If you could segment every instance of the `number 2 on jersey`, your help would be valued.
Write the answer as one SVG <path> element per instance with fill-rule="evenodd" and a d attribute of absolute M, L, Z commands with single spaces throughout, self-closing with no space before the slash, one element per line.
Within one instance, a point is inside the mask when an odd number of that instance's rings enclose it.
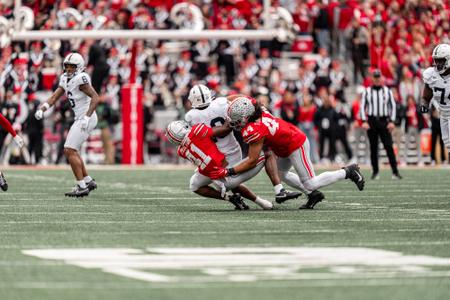
<path fill-rule="evenodd" d="M 275 120 L 267 117 L 262 117 L 262 122 L 268 129 L 271 135 L 274 135 L 279 127 L 279 123 Z"/>
<path fill-rule="evenodd" d="M 68 99 L 70 103 L 70 105 L 73 109 L 75 106 L 75 100 L 71 98 L 72 94 L 70 91 L 66 94 L 68 95 Z"/>
<path fill-rule="evenodd" d="M 445 100 L 445 95 L 446 91 L 445 88 L 442 88 L 434 87 L 434 92 L 439 92 L 441 93 L 440 100 L 440 104 L 443 105 L 447 105 L 447 104 Z M 450 100 L 450 92 L 447 98 Z"/>

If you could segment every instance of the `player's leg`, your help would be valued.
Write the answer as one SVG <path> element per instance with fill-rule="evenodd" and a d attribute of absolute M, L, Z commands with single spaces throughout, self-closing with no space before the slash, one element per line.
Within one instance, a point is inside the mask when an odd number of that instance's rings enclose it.
<path fill-rule="evenodd" d="M 387 127 L 385 127 L 379 129 L 380 138 L 383 145 L 385 149 L 393 174 L 393 178 L 401 179 L 397 166 L 397 163 L 395 155 L 393 148 L 393 143 L 392 136 Z"/>
<path fill-rule="evenodd" d="M 192 175 L 190 181 L 190 190 L 198 195 L 202 196 L 202 197 L 228 201 L 234 205 L 236 210 L 241 210 L 248 209 L 248 206 L 244 203 L 239 195 L 234 195 L 224 194 L 220 191 L 210 186 L 213 181 L 209 178 L 201 174 L 197 171 Z"/>
<path fill-rule="evenodd" d="M 299 149 L 295 151 L 289 156 L 290 160 L 306 189 L 313 191 L 325 186 L 330 185 L 340 180 L 351 179 L 357 185 L 360 190 L 362 190 L 364 186 L 364 179 L 357 165 L 352 165 L 340 170 L 324 172 L 317 176 L 315 176 L 314 169 L 309 156 L 309 141 L 305 139 L 305 142 Z"/>
<path fill-rule="evenodd" d="M 96 189 L 97 189 L 97 184 L 95 180 L 90 176 L 89 175 L 86 169 L 84 162 L 82 160 L 82 165 L 83 179 L 85 182 L 90 192 Z M 90 133 L 94 130 L 97 125 L 98 120 L 97 115 L 95 112 L 91 117 L 88 126 L 87 130 L 88 136 L 86 137 L 86 141 Z"/>
<path fill-rule="evenodd" d="M 302 183 L 298 175 L 290 171 L 292 164 L 289 158 L 285 158 L 278 158 L 277 163 L 278 170 L 282 181 L 286 183 L 290 186 L 294 188 L 299 190 L 307 195 L 308 194 L 312 192 L 308 190 L 307 190 L 303 184 Z"/>
<path fill-rule="evenodd" d="M 370 154 L 372 169 L 372 179 L 377 179 L 379 171 L 378 160 L 378 134 L 375 128 L 371 128 L 367 130 L 367 135 L 369 140 L 370 146 Z"/>
<path fill-rule="evenodd" d="M 77 181 L 77 183 L 71 192 L 67 193 L 66 192 L 66 196 L 75 197 L 80 197 L 87 196 L 90 190 L 86 183 L 85 179 L 90 179 L 86 181 L 90 182 L 93 181 L 92 178 L 89 178 L 85 167 L 81 157 L 79 153 L 82 144 L 86 141 L 88 137 L 90 132 L 94 129 L 97 123 L 97 117 L 94 113 L 91 119 L 86 130 L 82 130 L 81 127 L 80 122 L 76 121 L 75 122 L 70 129 L 64 146 L 64 153 L 68 161 L 71 166 L 73 173 Z"/>
<path fill-rule="evenodd" d="M 0 187 L 3 191 L 7 191 L 8 189 L 8 185 L 3 173 L 4 172 L 0 172 Z"/>
<path fill-rule="evenodd" d="M 252 201 L 259 206 L 264 209 L 272 209 L 273 205 L 270 201 L 263 199 L 259 197 L 252 192 L 246 187 L 242 185 L 242 183 L 248 181 L 259 173 L 264 166 L 265 160 L 264 155 L 261 155 L 256 166 L 252 169 L 240 174 L 234 176 L 226 177 L 224 183 L 227 190 L 231 190 L 234 192 L 239 192 L 243 196 L 248 199 Z"/>
<path fill-rule="evenodd" d="M 285 189 L 281 181 L 281 180 L 277 164 L 277 159 L 275 155 L 272 151 L 268 150 L 265 153 L 265 169 L 266 173 L 271 181 L 275 191 L 275 199 L 277 203 L 282 203 L 288 200 L 298 198 L 302 193 L 289 191 Z M 288 173 L 292 173 L 289 170 Z M 293 172 L 292 175 L 296 175 Z"/>
<path fill-rule="evenodd" d="M 442 139 L 444 143 L 445 147 L 447 151 L 450 151 L 450 126 L 449 117 L 447 117 L 441 116 L 440 121 L 441 129 L 441 133 Z M 444 149 L 440 150 L 443 151 L 444 151 Z"/>

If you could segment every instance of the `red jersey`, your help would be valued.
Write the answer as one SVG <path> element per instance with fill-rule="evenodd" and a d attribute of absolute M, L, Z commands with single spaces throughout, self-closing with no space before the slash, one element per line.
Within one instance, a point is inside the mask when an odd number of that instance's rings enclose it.
<path fill-rule="evenodd" d="M 193 126 L 178 148 L 178 155 L 183 158 L 187 159 L 197 166 L 200 174 L 209 177 L 209 173 L 216 167 L 220 168 L 224 167 L 225 158 L 224 154 L 220 152 L 213 140 L 213 130 L 205 124 L 198 124 Z"/>
<path fill-rule="evenodd" d="M 245 142 L 249 144 L 253 143 L 264 137 L 265 139 L 264 144 L 270 148 L 278 157 L 286 157 L 302 146 L 306 139 L 306 135 L 298 128 L 294 125 L 275 117 L 269 113 L 264 111 L 261 118 L 254 122 L 248 123 L 242 130 L 242 135 Z"/>

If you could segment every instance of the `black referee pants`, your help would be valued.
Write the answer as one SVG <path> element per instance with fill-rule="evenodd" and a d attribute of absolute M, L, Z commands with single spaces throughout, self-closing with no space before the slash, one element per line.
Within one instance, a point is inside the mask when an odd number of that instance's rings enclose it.
<path fill-rule="evenodd" d="M 372 168 L 374 174 L 379 173 L 378 154 L 378 143 L 380 138 L 383 145 L 386 151 L 393 174 L 398 174 L 397 164 L 393 148 L 393 143 L 391 134 L 387 128 L 389 122 L 388 118 L 381 118 L 369 117 L 368 121 L 370 128 L 367 133 L 368 135 L 370 146 L 370 152 Z"/>

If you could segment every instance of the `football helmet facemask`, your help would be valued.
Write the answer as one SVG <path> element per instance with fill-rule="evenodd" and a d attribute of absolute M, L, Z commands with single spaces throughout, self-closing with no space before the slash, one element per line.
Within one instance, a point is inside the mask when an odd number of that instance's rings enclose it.
<path fill-rule="evenodd" d="M 434 48 L 432 53 L 432 57 L 434 65 L 435 70 L 440 74 L 442 74 L 446 72 L 450 67 L 450 45 L 446 44 L 440 44 Z"/>
<path fill-rule="evenodd" d="M 166 136 L 172 143 L 176 144 L 180 144 L 189 132 L 191 128 L 188 123 L 182 120 L 177 120 L 179 121 L 174 121 L 168 124 L 167 128 L 166 129 Z"/>

